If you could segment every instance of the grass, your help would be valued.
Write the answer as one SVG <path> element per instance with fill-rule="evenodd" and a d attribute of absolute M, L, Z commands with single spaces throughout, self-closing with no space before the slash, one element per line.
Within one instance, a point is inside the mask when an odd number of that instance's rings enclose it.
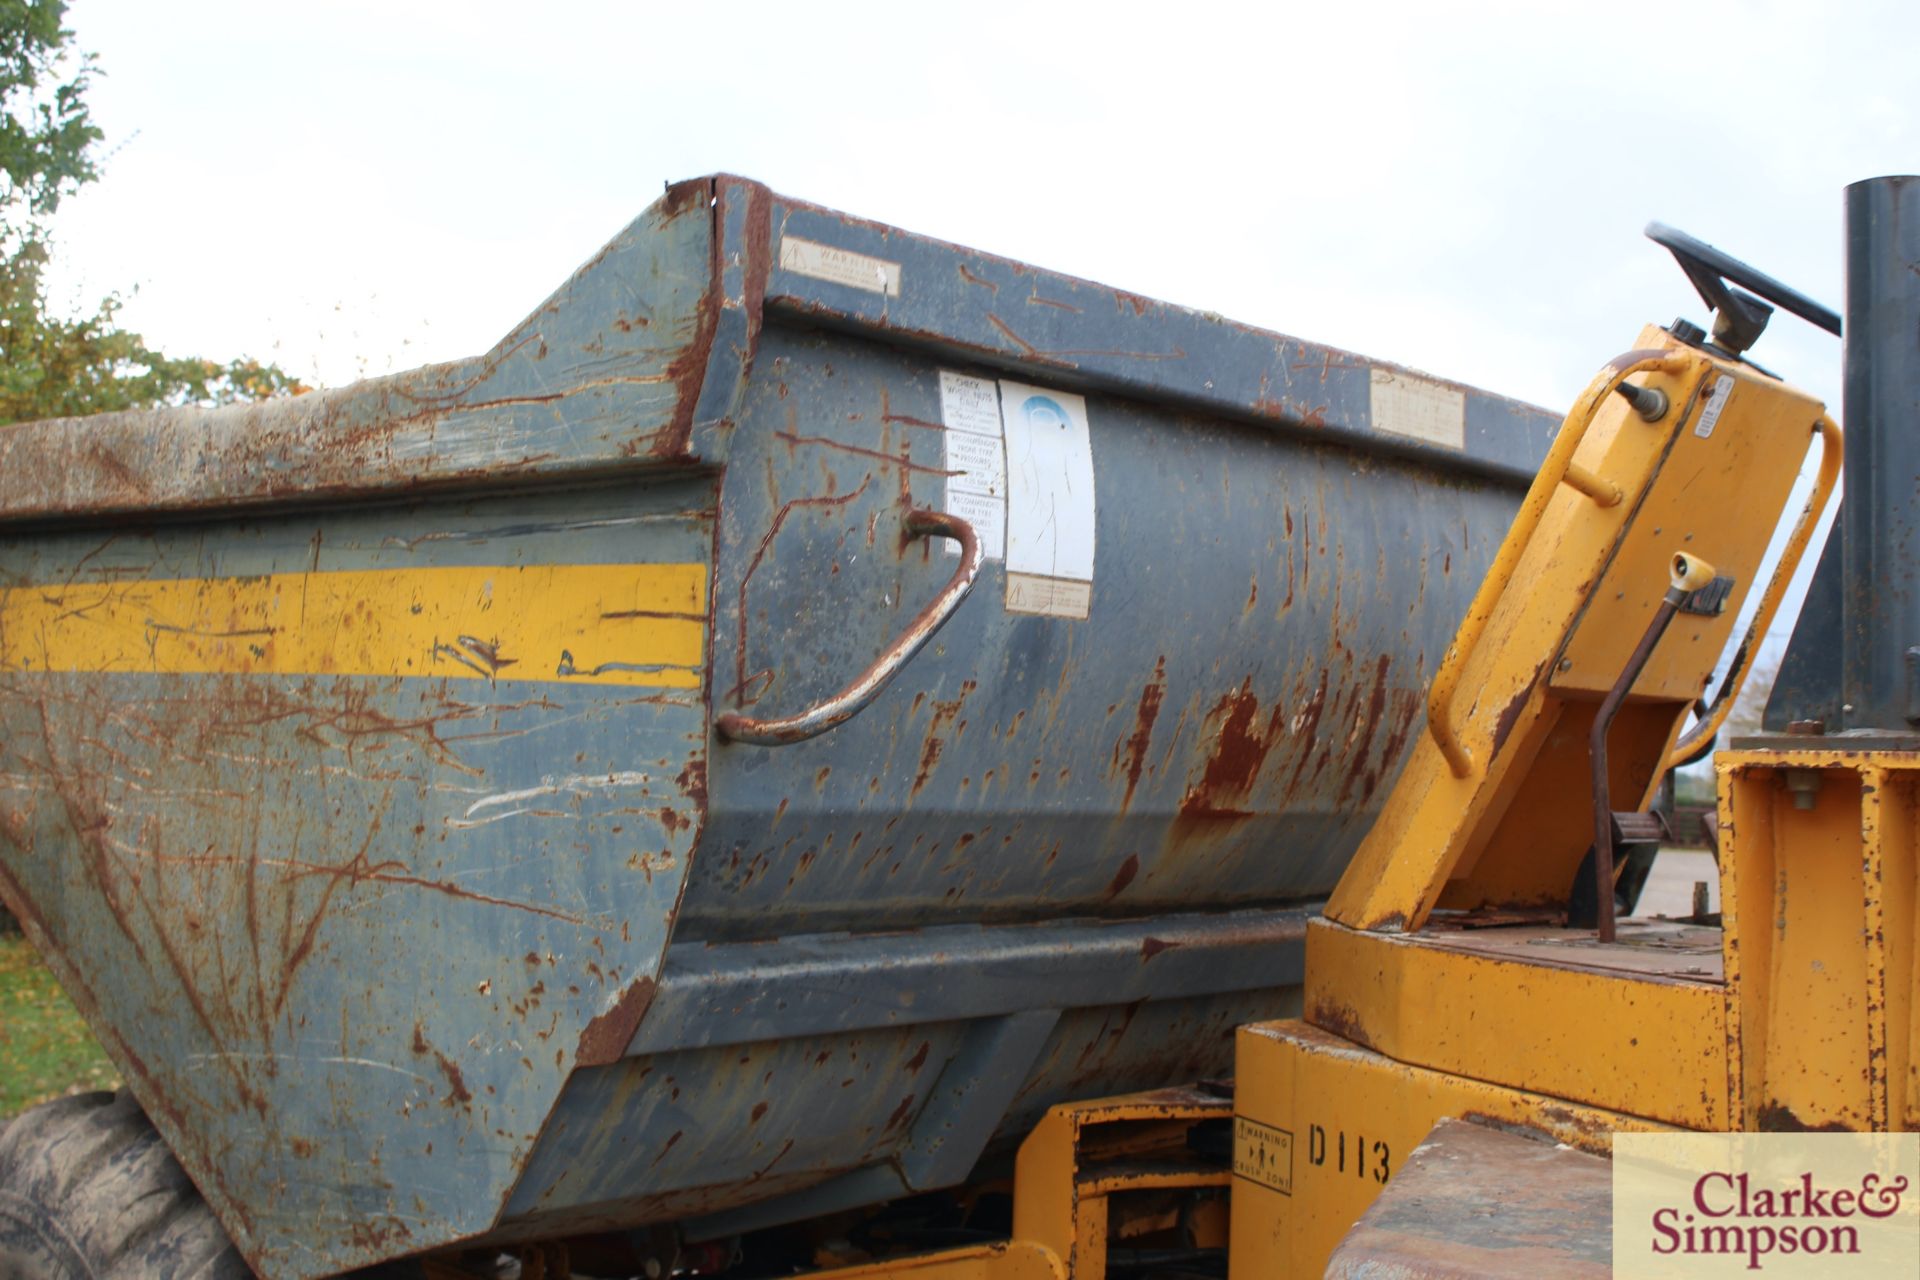
<path fill-rule="evenodd" d="M 118 1088 L 122 1082 L 69 999 L 30 944 L 18 934 L 0 934 L 0 1121 L 43 1101 L 69 1093 Z"/>

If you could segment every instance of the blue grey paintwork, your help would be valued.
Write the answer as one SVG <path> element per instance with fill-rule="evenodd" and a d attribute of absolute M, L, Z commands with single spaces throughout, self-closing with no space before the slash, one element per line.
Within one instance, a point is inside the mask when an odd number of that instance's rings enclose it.
<path fill-rule="evenodd" d="M 698 692 L 521 682 L 14 673 L 0 676 L 0 802 L 7 810 L 6 873 L 115 1057 L 241 1241 L 270 1274 L 323 1274 L 356 1245 L 363 1258 L 419 1237 L 474 1234 L 490 1225 L 595 1020 L 659 968 L 698 820 L 682 777 L 705 743 L 705 710 Z M 145 578 L 433 565 L 625 561 L 637 535 L 659 556 L 704 559 L 711 532 L 697 513 L 711 486 L 696 482 L 601 491 L 592 499 L 528 495 L 419 509 L 377 510 L 9 540 L 0 551 L 0 582 L 54 583 L 76 609 Z"/>
<path fill-rule="evenodd" d="M 253 1264 L 270 1277 L 313 1276 L 459 1241 L 679 1220 L 705 1236 L 955 1182 L 1059 1099 L 1158 1086 L 1228 1070 L 1233 1026 L 1298 1002 L 1300 912 L 1334 884 L 1420 727 L 1419 695 L 1555 427 L 1546 413 L 1466 388 L 1460 449 L 1383 431 L 1370 417 L 1371 361 L 787 201 L 748 181 L 715 177 L 675 187 L 487 356 L 266 407 L 114 415 L 0 431 L 0 583 L 80 583 L 408 565 L 693 561 L 712 565 L 711 668 L 700 691 L 652 696 L 565 684 L 148 675 L 0 676 L 0 893 L 20 914 Z M 865 711 L 818 740 L 773 749 L 712 740 L 715 713 L 787 714 L 840 687 L 879 654 L 951 572 L 951 559 L 900 531 L 910 507 L 943 505 L 940 369 L 1017 379 L 1087 397 L 1097 495 L 1097 569 L 1086 621 L 1007 613 L 997 561 L 945 629 Z M 897 263 L 897 297 L 778 268 L 786 235 Z M 551 787 L 551 812 L 473 823 L 476 799 Z M 575 787 L 567 778 L 636 773 L 630 788 Z"/>

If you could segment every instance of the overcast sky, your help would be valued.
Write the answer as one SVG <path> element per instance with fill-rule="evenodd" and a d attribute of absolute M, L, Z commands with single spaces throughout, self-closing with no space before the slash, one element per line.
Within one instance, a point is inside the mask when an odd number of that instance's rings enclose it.
<path fill-rule="evenodd" d="M 104 178 L 61 212 L 59 288 L 75 299 L 137 288 L 122 319 L 171 354 L 259 355 L 323 384 L 485 350 L 672 180 L 725 169 L 792 196 L 1560 408 L 1646 321 L 1705 315 L 1669 258 L 1639 235 L 1649 218 L 1676 225 L 1839 307 L 1843 186 L 1863 176 L 1920 170 L 1920 3 L 1448 4 L 874 4 L 426 3 L 311 0 L 303 4 L 74 0 L 69 21 L 104 72 L 90 96 L 109 149 Z M 1839 343 L 1783 315 L 1754 354 L 1786 377 L 1838 402 Z"/>

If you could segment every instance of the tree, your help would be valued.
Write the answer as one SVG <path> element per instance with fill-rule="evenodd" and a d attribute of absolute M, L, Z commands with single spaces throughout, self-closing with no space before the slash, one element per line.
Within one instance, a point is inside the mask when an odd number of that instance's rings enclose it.
<path fill-rule="evenodd" d="M 49 314 L 43 274 L 50 255 L 49 221 L 63 199 L 100 176 L 95 151 L 104 134 L 91 119 L 85 96 L 97 69 L 93 56 L 75 49 L 73 32 L 63 26 L 67 0 L 0 0 L 0 424 L 129 408 L 259 399 L 306 390 L 276 366 L 245 358 L 224 361 L 164 356 L 115 322 L 123 303 L 118 294 L 105 298 L 92 315 L 66 317 Z"/>

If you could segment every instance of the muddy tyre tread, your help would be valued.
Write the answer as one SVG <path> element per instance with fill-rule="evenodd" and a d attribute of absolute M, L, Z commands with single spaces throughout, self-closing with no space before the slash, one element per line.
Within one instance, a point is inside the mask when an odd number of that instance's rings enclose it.
<path fill-rule="evenodd" d="M 249 1280 L 253 1275 L 199 1193 L 129 1092 L 84 1094 L 58 1099 L 27 1111 L 0 1130 L 0 1280 Z"/>

